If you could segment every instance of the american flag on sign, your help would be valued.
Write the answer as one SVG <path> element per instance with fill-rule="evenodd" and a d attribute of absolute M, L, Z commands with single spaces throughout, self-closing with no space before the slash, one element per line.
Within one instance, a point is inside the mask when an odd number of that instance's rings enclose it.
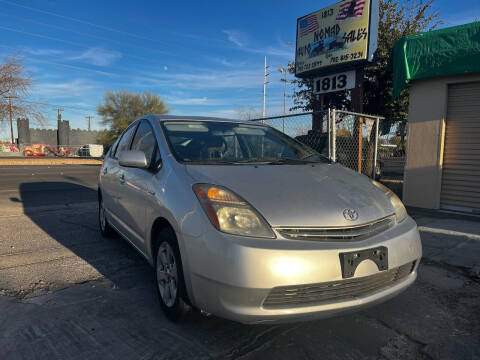
<path fill-rule="evenodd" d="M 340 7 L 336 20 L 344 20 L 348 18 L 355 17 L 359 17 L 363 15 L 363 13 L 365 5 L 365 0 L 348 0 L 350 1 L 346 1 L 340 5 Z"/>
<path fill-rule="evenodd" d="M 300 36 L 304 36 L 318 29 L 319 25 L 318 24 L 317 19 L 315 14 L 307 16 L 307 17 L 300 20 Z"/>

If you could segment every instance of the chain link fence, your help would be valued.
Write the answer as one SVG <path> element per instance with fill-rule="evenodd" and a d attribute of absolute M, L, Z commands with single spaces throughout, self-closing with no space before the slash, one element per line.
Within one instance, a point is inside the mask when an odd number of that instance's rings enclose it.
<path fill-rule="evenodd" d="M 386 121 L 380 134 L 378 148 L 378 155 L 383 177 L 386 179 L 397 180 L 403 180 L 405 163 L 406 161 L 406 143 L 407 139 L 406 132 L 406 121 L 402 121 L 390 122 Z"/>
<path fill-rule="evenodd" d="M 379 134 L 378 129 L 382 117 L 330 109 L 325 111 L 303 113 L 283 116 L 255 119 L 251 121 L 261 122 L 269 125 L 306 144 L 318 152 L 343 165 L 371 177 L 378 179 L 381 175 L 381 168 L 377 149 Z"/>
<path fill-rule="evenodd" d="M 379 165 L 377 147 L 377 140 L 379 135 L 378 128 L 382 117 L 372 116 L 345 111 L 336 110 L 332 109 L 330 114 L 332 126 L 331 135 L 332 143 L 331 147 L 335 150 L 330 158 L 343 165 L 373 178 L 378 179 L 381 175 L 381 170 Z"/>
<path fill-rule="evenodd" d="M 329 111 L 321 111 L 319 112 L 308 112 L 283 116 L 254 119 L 250 121 L 260 122 L 268 125 L 304 143 L 318 152 L 326 156 L 329 156 L 328 126 L 329 116 Z"/>

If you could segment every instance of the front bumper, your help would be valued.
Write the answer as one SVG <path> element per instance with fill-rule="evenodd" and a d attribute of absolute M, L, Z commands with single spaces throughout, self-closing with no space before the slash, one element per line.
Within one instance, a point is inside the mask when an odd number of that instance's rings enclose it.
<path fill-rule="evenodd" d="M 416 280 L 416 271 L 422 252 L 420 239 L 416 223 L 410 218 L 384 232 L 362 241 L 341 243 L 278 239 L 263 239 L 247 238 L 224 234 L 212 229 L 196 236 L 184 234 L 189 268 L 189 289 L 191 299 L 197 307 L 221 317 L 245 323 L 279 322 L 321 318 L 379 303 L 392 297 L 404 290 Z M 415 263 L 413 271 L 399 281 L 394 282 L 374 291 L 362 295 L 313 304 L 274 308 L 264 307 L 264 302 L 273 288 L 296 285 L 316 284 L 343 280 L 339 253 L 363 250 L 384 245 L 388 250 L 389 270 L 410 263 Z M 358 266 L 353 279 L 378 274 L 378 267 L 367 259 Z"/>

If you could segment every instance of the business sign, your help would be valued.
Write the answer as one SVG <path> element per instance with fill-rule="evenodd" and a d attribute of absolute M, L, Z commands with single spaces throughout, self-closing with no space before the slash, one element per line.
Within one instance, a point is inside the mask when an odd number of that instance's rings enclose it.
<path fill-rule="evenodd" d="M 296 76 L 303 77 L 318 75 L 356 67 L 372 60 L 377 46 L 379 7 L 379 0 L 344 0 L 335 4 L 300 18 L 297 21 L 296 58 Z"/>
<path fill-rule="evenodd" d="M 323 94 L 338 91 L 344 90 L 351 89 L 355 87 L 356 74 L 354 70 L 345 72 L 327 75 L 320 77 L 314 79 L 313 86 L 313 94 Z"/>

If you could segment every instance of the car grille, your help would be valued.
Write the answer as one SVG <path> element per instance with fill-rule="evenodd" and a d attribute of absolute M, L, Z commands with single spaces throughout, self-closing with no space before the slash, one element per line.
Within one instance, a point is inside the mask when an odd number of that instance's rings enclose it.
<path fill-rule="evenodd" d="M 334 301 L 344 301 L 374 293 L 406 278 L 415 269 L 415 262 L 411 262 L 396 268 L 372 275 L 363 277 L 337 281 L 303 285 L 278 287 L 273 288 L 263 303 L 263 307 L 268 309 L 293 308 L 303 306 L 311 306 Z"/>
<path fill-rule="evenodd" d="M 305 240 L 339 242 L 358 241 L 375 235 L 386 230 L 394 224 L 394 215 L 365 224 L 351 227 L 339 227 L 317 228 L 300 228 L 280 227 L 274 228 L 277 232 L 287 239 L 298 240 Z"/>

